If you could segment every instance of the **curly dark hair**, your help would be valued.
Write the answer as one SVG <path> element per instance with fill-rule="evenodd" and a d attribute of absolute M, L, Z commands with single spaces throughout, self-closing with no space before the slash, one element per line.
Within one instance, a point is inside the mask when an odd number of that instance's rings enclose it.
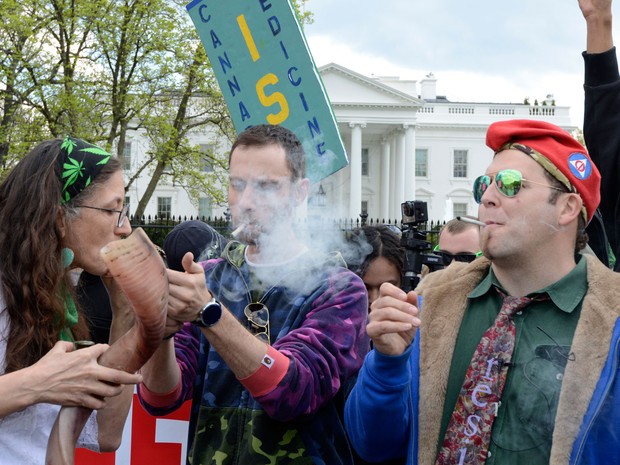
<path fill-rule="evenodd" d="M 370 264 L 375 258 L 384 257 L 397 268 L 398 274 L 402 276 L 404 264 L 404 259 L 405 251 L 401 244 L 400 237 L 391 229 L 385 225 L 370 226 L 366 225 L 352 230 L 348 235 L 348 241 L 353 247 L 354 251 L 347 251 L 343 253 L 344 257 L 349 269 L 353 271 L 362 278 L 366 272 Z"/>
<path fill-rule="evenodd" d="M 236 147 L 241 146 L 249 147 L 254 146 L 262 147 L 267 145 L 274 144 L 281 146 L 285 151 L 287 164 L 291 172 L 292 181 L 305 178 L 306 174 L 306 159 L 304 150 L 301 142 L 297 136 L 287 128 L 281 126 L 264 124 L 250 127 L 241 133 L 232 146 L 229 156 L 229 162 Z"/>
<path fill-rule="evenodd" d="M 65 325 L 65 302 L 68 294 L 74 297 L 73 286 L 61 260 L 61 253 L 63 246 L 61 227 L 65 221 L 80 214 L 72 206 L 95 194 L 98 187 L 122 167 L 116 158 L 111 158 L 85 190 L 65 205 L 61 205 L 61 167 L 56 163 L 62 141 L 57 139 L 46 141 L 38 145 L 15 166 L 0 186 L 0 277 L 2 293 L 11 322 L 7 345 L 6 366 L 7 373 L 32 365 L 48 352 L 59 339 L 59 332 Z M 89 333 L 85 318 L 80 317 L 72 330 L 75 340 L 88 339 Z"/>

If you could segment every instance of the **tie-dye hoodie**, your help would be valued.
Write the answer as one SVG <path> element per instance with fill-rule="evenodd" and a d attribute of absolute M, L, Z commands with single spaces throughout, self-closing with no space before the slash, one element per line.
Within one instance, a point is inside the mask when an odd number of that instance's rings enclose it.
<path fill-rule="evenodd" d="M 196 327 L 187 324 L 175 338 L 175 351 L 182 375 L 182 395 L 177 401 L 165 407 L 149 405 L 142 399 L 143 406 L 153 415 L 163 415 L 175 410 L 186 400 L 193 399 L 188 442 L 188 462 L 193 464 L 244 465 L 279 464 L 351 464 L 353 460 L 342 422 L 343 394 L 354 378 L 369 348 L 365 327 L 367 316 L 367 295 L 362 280 L 347 269 L 339 255 L 315 256 L 308 252 L 277 271 L 277 276 L 260 276 L 267 292 L 257 295 L 251 291 L 250 282 L 257 283 L 256 275 L 250 278 L 248 265 L 244 258 L 245 246 L 232 241 L 220 258 L 203 263 L 208 287 L 215 297 L 250 330 L 250 325 L 244 315 L 244 308 L 252 300 L 260 300 L 269 308 L 271 345 L 290 360 L 288 370 L 275 389 L 254 399 Z"/>

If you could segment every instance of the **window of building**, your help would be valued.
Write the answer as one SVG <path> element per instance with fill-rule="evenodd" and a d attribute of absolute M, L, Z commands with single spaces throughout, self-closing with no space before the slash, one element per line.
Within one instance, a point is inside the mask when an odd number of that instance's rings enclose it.
<path fill-rule="evenodd" d="M 361 202 L 361 212 L 359 213 L 368 213 L 368 200 L 367 202 L 366 200 Z"/>
<path fill-rule="evenodd" d="M 201 172 L 213 172 L 213 163 L 212 159 L 214 147 L 210 144 L 200 144 L 200 151 L 202 155 Z"/>
<path fill-rule="evenodd" d="M 428 177 L 428 149 L 424 148 L 416 148 L 415 157 L 415 177 Z"/>
<path fill-rule="evenodd" d="M 453 155 L 453 178 L 467 178 L 468 166 L 468 150 L 454 150 Z"/>
<path fill-rule="evenodd" d="M 361 153 L 361 173 L 364 177 L 369 175 L 369 152 L 368 148 L 362 148 Z"/>
<path fill-rule="evenodd" d="M 171 197 L 157 197 L 157 217 L 161 219 L 169 219 L 171 216 Z"/>
<path fill-rule="evenodd" d="M 468 214 L 468 203 L 462 203 L 454 202 L 453 205 L 453 215 L 454 217 L 459 216 L 464 216 Z"/>
<path fill-rule="evenodd" d="M 132 143 L 130 142 L 126 142 L 124 146 L 123 155 L 123 169 L 128 172 L 131 168 L 132 159 L 131 158 L 131 153 Z"/>
<path fill-rule="evenodd" d="M 207 218 L 212 216 L 213 215 L 213 211 L 212 202 L 210 198 L 206 197 L 201 197 L 199 200 L 199 205 L 198 214 L 200 218 Z"/>

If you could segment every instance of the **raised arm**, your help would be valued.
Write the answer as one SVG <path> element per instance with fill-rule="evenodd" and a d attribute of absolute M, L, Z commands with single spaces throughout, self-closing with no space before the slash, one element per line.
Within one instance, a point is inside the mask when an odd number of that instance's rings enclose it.
<path fill-rule="evenodd" d="M 579 5 L 586 21 L 587 29 L 587 53 L 601 53 L 610 49 L 613 45 L 611 0 L 579 0 Z"/>

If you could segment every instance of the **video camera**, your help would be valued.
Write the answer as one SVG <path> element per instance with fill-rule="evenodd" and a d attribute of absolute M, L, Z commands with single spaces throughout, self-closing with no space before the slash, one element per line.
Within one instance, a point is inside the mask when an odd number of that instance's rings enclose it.
<path fill-rule="evenodd" d="M 415 289 L 421 278 L 422 265 L 427 265 L 431 271 L 435 271 L 444 267 L 443 261 L 440 256 L 427 252 L 431 248 L 431 243 L 426 240 L 426 232 L 418 231 L 418 225 L 428 221 L 428 214 L 427 203 L 422 201 L 406 201 L 401 204 L 402 224 L 402 229 L 401 244 L 405 250 L 405 256 L 403 272 L 402 289 L 406 292 Z"/>

